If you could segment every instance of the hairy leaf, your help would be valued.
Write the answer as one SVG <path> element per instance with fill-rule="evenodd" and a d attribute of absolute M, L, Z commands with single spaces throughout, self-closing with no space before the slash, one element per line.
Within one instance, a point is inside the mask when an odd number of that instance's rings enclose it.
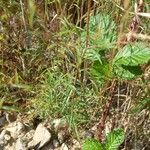
<path fill-rule="evenodd" d="M 93 61 L 95 60 L 99 60 L 101 63 L 101 57 L 103 57 L 99 54 L 100 52 L 101 51 L 110 50 L 108 49 L 114 48 L 116 41 L 116 27 L 115 22 L 111 19 L 110 15 L 102 14 L 98 14 L 94 16 L 91 16 L 89 24 L 89 28 L 88 43 L 88 49 L 86 50 L 85 57 Z M 81 34 L 82 47 L 85 48 L 85 45 L 87 29 L 86 26 L 83 30 L 83 31 Z"/>
<path fill-rule="evenodd" d="M 109 133 L 106 138 L 106 147 L 105 145 L 106 150 L 117 150 L 120 145 L 120 143 L 121 145 L 124 140 L 125 136 L 123 129 L 115 129 L 115 130 Z"/>
<path fill-rule="evenodd" d="M 146 63 L 150 60 L 150 47 L 149 47 L 145 44 L 141 42 L 137 42 L 139 43 L 134 43 L 126 45 L 123 49 L 118 52 L 113 61 L 113 64 L 125 65 L 130 66 L 135 66 L 140 65 Z"/>
<path fill-rule="evenodd" d="M 129 80 L 134 78 L 140 75 L 142 75 L 143 72 L 142 71 L 140 66 L 131 66 L 119 65 L 115 65 L 117 66 L 113 66 L 113 72 L 115 75 L 116 76 L 120 78 Z"/>
<path fill-rule="evenodd" d="M 82 147 L 82 150 L 104 150 L 103 145 L 98 141 L 94 139 L 86 139 Z"/>

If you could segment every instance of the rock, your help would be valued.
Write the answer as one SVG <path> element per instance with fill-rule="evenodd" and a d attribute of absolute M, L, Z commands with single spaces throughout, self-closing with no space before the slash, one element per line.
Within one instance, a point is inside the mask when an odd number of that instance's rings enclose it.
<path fill-rule="evenodd" d="M 60 149 L 61 150 L 69 150 L 69 149 L 65 143 L 63 143 Z"/>
<path fill-rule="evenodd" d="M 38 147 L 39 150 L 41 148 L 49 142 L 51 138 L 51 134 L 46 127 L 43 126 L 43 124 L 39 124 L 38 127 L 37 127 L 33 137 L 33 140 L 32 141 L 28 143 L 28 148 L 32 148 L 38 146 L 36 145 L 40 145 Z"/>
<path fill-rule="evenodd" d="M 5 140 L 8 141 L 12 138 L 11 137 L 9 134 L 5 134 L 4 137 Z"/>
<path fill-rule="evenodd" d="M 60 144 L 58 140 L 54 139 L 53 141 L 53 145 L 55 149 L 56 148 L 60 146 Z"/>
<path fill-rule="evenodd" d="M 8 143 L 9 144 L 5 146 L 3 150 L 16 150 L 15 147 L 15 143 L 12 144 Z"/>
<path fill-rule="evenodd" d="M 4 146 L 8 144 L 6 143 L 10 143 L 8 142 L 10 141 L 12 137 L 11 137 L 9 132 L 5 130 L 3 130 L 0 135 L 0 146 Z"/>
<path fill-rule="evenodd" d="M 6 130 L 3 130 L 0 135 L 0 145 L 2 148 L 5 144 L 5 137 L 4 137 L 7 132 Z"/>
<path fill-rule="evenodd" d="M 6 128 L 6 130 L 10 132 L 10 133 L 13 138 L 17 138 L 19 134 L 21 134 L 24 130 L 25 127 L 24 126 L 21 122 L 12 122 L 14 123 L 10 123 Z"/>
<path fill-rule="evenodd" d="M 64 141 L 65 143 L 66 138 L 67 140 L 69 136 L 69 134 L 68 130 L 60 130 L 57 135 L 58 139 L 61 145 Z"/>
<path fill-rule="evenodd" d="M 35 131 L 36 130 L 31 130 L 24 135 L 24 139 L 27 141 L 31 141 L 32 137 L 33 138 Z"/>
<path fill-rule="evenodd" d="M 71 150 L 80 150 L 81 148 L 81 146 L 79 142 L 75 139 L 73 139 L 72 144 Z"/>
<path fill-rule="evenodd" d="M 17 139 L 15 146 L 15 150 L 27 150 L 27 147 L 25 143 L 19 138 L 20 139 Z"/>
<path fill-rule="evenodd" d="M 1 116 L 0 119 L 0 126 L 3 126 L 6 122 L 6 116 Z"/>
<path fill-rule="evenodd" d="M 84 136 L 84 138 L 94 138 L 94 133 L 92 131 L 88 130 L 89 131 L 85 131 Z"/>
<path fill-rule="evenodd" d="M 54 119 L 52 122 L 52 127 L 55 131 L 56 132 L 57 132 L 62 129 L 66 129 L 67 127 L 67 123 L 65 119 Z"/>

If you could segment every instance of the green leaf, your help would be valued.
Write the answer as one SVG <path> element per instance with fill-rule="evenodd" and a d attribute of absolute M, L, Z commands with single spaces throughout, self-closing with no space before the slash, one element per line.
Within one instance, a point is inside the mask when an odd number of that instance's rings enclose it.
<path fill-rule="evenodd" d="M 18 107 L 14 106 L 0 106 L 0 110 L 10 111 L 15 112 L 20 112 L 21 111 Z"/>
<path fill-rule="evenodd" d="M 119 65 L 115 65 L 117 66 L 113 66 L 113 71 L 114 75 L 122 79 L 127 79 L 128 80 L 133 79 L 138 76 L 141 75 L 142 75 L 143 72 L 142 71 L 140 66 L 131 66 Z"/>
<path fill-rule="evenodd" d="M 117 150 L 120 145 L 120 143 L 121 145 L 124 140 L 125 136 L 123 129 L 115 129 L 115 130 L 109 133 L 106 138 L 106 145 L 105 146 L 106 150 Z"/>
<path fill-rule="evenodd" d="M 98 15 L 91 16 L 89 24 L 89 36 L 88 40 L 89 48 L 95 50 L 97 52 L 106 50 L 112 48 L 114 48 L 116 40 L 116 26 L 114 21 L 112 20 L 110 15 L 104 14 L 96 14 Z M 82 47 L 85 48 L 85 44 L 87 32 L 87 29 L 86 26 L 81 34 Z M 88 50 L 87 53 L 89 52 Z"/>
<path fill-rule="evenodd" d="M 112 75 L 112 73 L 110 69 L 109 64 L 107 61 L 103 61 L 102 64 L 98 61 L 95 61 L 93 64 L 93 65 L 90 70 L 90 76 L 95 80 L 97 84 L 102 85 L 105 81 L 106 80 L 111 79 Z"/>
<path fill-rule="evenodd" d="M 136 43 L 138 42 L 134 43 L 132 43 L 127 45 L 124 47 L 123 48 L 123 49 L 118 52 L 113 61 L 113 64 L 123 65 L 130 66 L 135 66 L 140 65 L 146 63 L 150 60 L 150 47 L 149 47 L 144 43 L 140 42 Z"/>
<path fill-rule="evenodd" d="M 94 139 L 86 139 L 82 147 L 82 150 L 104 150 L 104 148 L 102 144 L 98 141 Z"/>
<path fill-rule="evenodd" d="M 102 64 L 102 62 L 100 54 L 96 51 L 92 49 L 87 49 L 86 53 L 85 54 L 85 58 L 90 60 L 94 62 L 95 61 L 99 60 L 98 61 Z"/>

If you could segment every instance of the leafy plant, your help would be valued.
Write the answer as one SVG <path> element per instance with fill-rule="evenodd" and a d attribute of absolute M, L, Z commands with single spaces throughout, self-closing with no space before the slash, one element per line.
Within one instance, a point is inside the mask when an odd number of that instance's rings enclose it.
<path fill-rule="evenodd" d="M 93 65 L 91 66 L 90 73 L 92 77 L 98 81 L 102 80 L 108 76 L 110 80 L 114 77 L 118 77 L 124 79 L 132 79 L 142 74 L 143 73 L 141 69 L 140 65 L 145 64 L 150 60 L 150 49 L 148 45 L 146 43 L 142 42 L 136 42 L 130 43 L 126 45 L 121 49 L 119 49 L 112 61 L 107 58 L 107 54 L 108 50 L 114 49 L 116 45 L 115 46 L 116 40 L 116 27 L 115 22 L 111 19 L 110 15 L 101 14 L 97 14 L 97 15 L 91 17 L 89 24 L 89 46 L 85 51 L 85 57 L 93 62 Z M 81 38 L 83 42 L 84 43 L 86 39 L 86 27 L 81 34 Z M 108 72 L 103 70 L 107 70 L 105 69 L 101 69 L 107 67 Z M 109 67 L 112 66 L 112 68 Z"/>
<path fill-rule="evenodd" d="M 106 138 L 105 149 L 108 150 L 117 150 L 120 145 L 120 143 L 121 145 L 124 140 L 125 136 L 123 129 L 115 129 L 115 130 L 108 134 Z"/>
<path fill-rule="evenodd" d="M 82 148 L 84 149 L 82 150 L 117 150 L 120 145 L 124 141 L 125 135 L 123 129 L 115 129 L 115 130 L 111 132 L 106 136 L 106 140 L 105 143 L 102 143 L 94 139 L 86 139 L 84 143 Z"/>
<path fill-rule="evenodd" d="M 103 144 L 98 141 L 94 139 L 86 139 L 83 145 L 82 149 L 85 150 L 104 150 Z"/>
<path fill-rule="evenodd" d="M 131 79 L 137 76 L 142 74 L 143 73 L 140 66 L 138 66 L 147 63 L 150 59 L 150 48 L 144 43 L 140 42 L 136 42 L 134 43 L 128 44 L 120 50 L 119 51 L 116 55 L 113 60 L 113 70 L 115 75 L 120 77 L 124 79 Z"/>
<path fill-rule="evenodd" d="M 89 45 L 87 50 L 86 48 L 85 57 L 93 61 L 97 61 L 98 60 L 101 64 L 102 62 L 102 57 L 104 53 L 105 50 L 110 50 L 108 49 L 114 48 L 116 40 L 116 27 L 115 22 L 111 19 L 110 15 L 102 14 L 98 13 L 97 15 L 93 16 L 91 16 L 89 24 L 89 39 L 88 43 Z M 86 26 L 81 34 L 81 37 L 82 43 L 85 43 L 86 37 Z M 84 49 L 84 45 L 82 45 L 83 47 Z"/>

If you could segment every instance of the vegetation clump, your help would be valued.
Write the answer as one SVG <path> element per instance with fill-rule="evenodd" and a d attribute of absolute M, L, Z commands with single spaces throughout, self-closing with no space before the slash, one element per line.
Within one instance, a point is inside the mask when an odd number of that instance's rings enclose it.
<path fill-rule="evenodd" d="M 95 132 L 95 139 L 85 140 L 83 146 L 83 150 L 91 149 L 96 150 L 112 150 L 124 148 L 129 149 L 136 148 L 135 145 L 140 142 L 142 148 L 148 149 L 148 138 L 149 130 L 148 130 L 150 94 L 150 47 L 149 43 L 150 39 L 149 34 L 150 25 L 149 18 L 150 5 L 149 0 L 129 1 L 122 2 L 121 0 L 95 0 L 97 1 L 90 0 L 86 1 L 82 0 L 75 1 L 63 0 L 52 0 L 38 1 L 30 0 L 26 1 L 10 0 L 1 0 L 0 3 L 0 110 L 2 114 L 6 111 L 13 113 L 18 112 L 25 114 L 34 119 L 39 118 L 44 120 L 48 118 L 66 118 L 75 136 L 82 138 L 80 132 L 91 128 L 94 124 L 98 122 L 97 129 Z M 104 135 L 108 121 L 111 125 L 109 135 Z"/>

